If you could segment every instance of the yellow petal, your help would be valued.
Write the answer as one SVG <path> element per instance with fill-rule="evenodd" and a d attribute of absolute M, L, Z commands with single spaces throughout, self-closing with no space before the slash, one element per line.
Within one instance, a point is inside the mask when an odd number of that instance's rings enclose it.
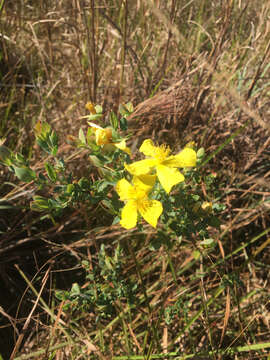
<path fill-rule="evenodd" d="M 201 206 L 201 207 L 205 212 L 210 213 L 212 212 L 213 208 L 212 202 L 208 202 L 204 201 Z"/>
<path fill-rule="evenodd" d="M 145 174 L 147 175 L 134 176 L 132 181 L 135 186 L 145 190 L 146 193 L 150 191 L 153 187 L 155 185 L 156 179 L 156 175 L 151 175 Z"/>
<path fill-rule="evenodd" d="M 92 129 L 96 131 L 96 129 L 104 129 L 102 127 L 92 122 L 88 122 L 89 125 Z"/>
<path fill-rule="evenodd" d="M 150 200 L 146 199 L 139 202 L 138 203 L 138 210 L 142 216 L 151 226 L 156 227 L 158 219 L 162 213 L 163 209 L 162 205 L 159 201 L 155 200 Z"/>
<path fill-rule="evenodd" d="M 189 148 L 194 149 L 196 148 L 196 144 L 195 141 L 192 141 L 188 142 L 185 146 L 185 148 Z"/>
<path fill-rule="evenodd" d="M 37 136 L 41 134 L 42 130 L 42 125 L 40 120 L 35 124 L 34 129 L 35 133 Z"/>
<path fill-rule="evenodd" d="M 139 150 L 141 152 L 146 156 L 155 157 L 157 148 L 154 144 L 152 140 L 150 139 L 145 139 Z"/>
<path fill-rule="evenodd" d="M 85 105 L 85 108 L 89 110 L 91 114 L 96 114 L 96 112 L 94 104 L 90 102 L 86 102 L 88 103 Z"/>
<path fill-rule="evenodd" d="M 137 220 L 137 205 L 136 201 L 132 200 L 130 202 L 129 200 L 122 210 L 121 216 L 121 220 L 120 222 L 121 226 L 122 226 L 127 229 L 130 229 L 136 226 Z"/>
<path fill-rule="evenodd" d="M 181 152 L 174 156 L 171 156 L 166 159 L 163 163 L 163 165 L 165 165 L 169 167 L 182 167 L 180 168 L 189 167 L 194 167 L 196 164 L 196 153 L 193 149 L 189 148 L 184 148 Z"/>
<path fill-rule="evenodd" d="M 148 174 L 151 170 L 156 164 L 156 160 L 154 159 L 145 159 L 133 163 L 131 164 L 125 164 L 125 169 L 131 174 L 137 176 Z"/>
<path fill-rule="evenodd" d="M 117 192 L 119 196 L 121 201 L 132 199 L 136 198 L 135 197 L 134 188 L 126 179 L 122 179 L 118 181 L 116 185 L 116 192 Z"/>
<path fill-rule="evenodd" d="M 126 142 L 127 141 L 123 140 L 122 141 L 118 143 L 114 143 L 114 146 L 125 152 L 129 155 L 131 155 L 131 150 L 126 146 Z"/>
<path fill-rule="evenodd" d="M 172 187 L 177 184 L 183 181 L 184 181 L 184 177 L 177 169 L 168 167 L 163 165 L 158 165 L 156 169 L 158 178 L 162 186 L 168 194 L 170 192 Z"/>
<path fill-rule="evenodd" d="M 98 129 L 95 131 L 96 139 L 96 144 L 100 146 L 100 145 L 104 145 L 110 143 L 112 138 L 112 130 L 110 128 L 107 128 L 103 129 Z"/>
<path fill-rule="evenodd" d="M 169 147 L 163 144 L 164 145 L 159 146 L 155 146 L 152 140 L 148 139 L 144 141 L 139 150 L 145 155 L 153 158 L 156 160 L 156 164 L 161 163 L 168 157 L 171 151 Z"/>

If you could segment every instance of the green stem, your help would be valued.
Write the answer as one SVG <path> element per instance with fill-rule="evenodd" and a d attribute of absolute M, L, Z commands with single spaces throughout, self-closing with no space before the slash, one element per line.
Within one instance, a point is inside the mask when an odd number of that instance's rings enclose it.
<path fill-rule="evenodd" d="M 172 261 L 168 247 L 166 247 L 167 256 L 169 265 L 172 275 L 175 285 L 179 285 L 177 283 L 177 280 L 175 271 Z"/>

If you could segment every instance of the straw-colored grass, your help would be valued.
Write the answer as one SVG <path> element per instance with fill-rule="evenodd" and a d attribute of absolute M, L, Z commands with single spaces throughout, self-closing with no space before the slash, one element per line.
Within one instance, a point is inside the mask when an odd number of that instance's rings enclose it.
<path fill-rule="evenodd" d="M 111 217 L 102 207 L 70 209 L 54 224 L 29 210 L 29 202 L 35 191 L 30 185 L 21 185 L 4 167 L 0 167 L 1 184 L 0 189 L 0 253 L 1 261 L 0 354 L 5 359 L 261 359 L 269 357 L 269 198 L 270 152 L 269 148 L 270 42 L 270 6 L 268 1 L 152 0 L 84 0 L 59 1 L 1 0 L 0 5 L 0 101 L 0 136 L 11 149 L 24 153 L 34 168 L 41 168 L 41 153 L 34 143 L 33 127 L 38 120 L 45 120 L 53 126 L 61 138 L 60 152 L 72 169 L 85 176 L 93 176 L 85 153 L 76 153 L 66 141 L 68 135 L 76 136 L 80 127 L 87 128 L 82 118 L 87 112 L 85 105 L 88 100 L 102 105 L 106 114 L 111 110 L 117 112 L 120 104 L 131 101 L 136 107 L 129 119 L 130 143 L 137 148 L 145 138 L 150 137 L 157 142 L 168 141 L 173 150 L 177 150 L 192 140 L 205 148 L 208 157 L 202 169 L 203 176 L 214 172 L 216 179 L 212 185 L 202 183 L 202 193 L 209 192 L 227 207 L 221 214 L 221 228 L 212 233 L 216 246 L 214 250 L 200 249 L 202 257 L 196 258 L 196 237 L 191 244 L 184 239 L 171 239 L 170 247 L 158 246 L 159 235 L 146 226 L 143 231 L 125 232 L 117 225 L 111 225 Z M 55 299 L 55 291 L 61 289 L 69 292 L 73 283 L 81 284 L 81 292 L 88 289 L 113 297 L 118 289 L 121 295 L 115 297 L 109 315 L 100 303 L 66 308 L 66 302 Z M 116 261 L 114 257 L 118 242 L 122 249 Z M 134 298 L 126 295 L 131 286 Z M 95 272 L 95 278 L 84 277 Z M 82 260 L 89 262 L 82 267 Z"/>

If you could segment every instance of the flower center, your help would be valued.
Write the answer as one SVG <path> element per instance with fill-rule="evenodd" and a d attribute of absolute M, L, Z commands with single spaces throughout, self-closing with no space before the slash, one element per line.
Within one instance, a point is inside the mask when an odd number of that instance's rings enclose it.
<path fill-rule="evenodd" d="M 167 158 L 171 151 L 169 147 L 165 145 L 161 145 L 161 146 L 156 148 L 155 151 L 155 158 L 159 164 L 161 163 Z"/>
<path fill-rule="evenodd" d="M 104 145 L 110 143 L 112 138 L 112 130 L 110 128 L 107 128 L 103 129 L 97 129 L 96 132 L 96 141 L 97 145 Z"/>
<path fill-rule="evenodd" d="M 140 200 L 146 197 L 147 197 L 147 195 L 145 191 L 146 190 L 144 190 L 137 186 L 134 187 L 135 196 L 136 200 Z"/>

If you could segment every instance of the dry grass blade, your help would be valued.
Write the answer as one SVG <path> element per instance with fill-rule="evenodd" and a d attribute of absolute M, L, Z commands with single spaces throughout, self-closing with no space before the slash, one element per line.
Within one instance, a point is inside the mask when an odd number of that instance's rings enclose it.
<path fill-rule="evenodd" d="M 226 303 L 226 308 L 224 317 L 224 321 L 222 329 L 221 338 L 220 337 L 219 347 L 221 347 L 224 339 L 225 334 L 227 329 L 230 316 L 230 305 L 231 299 L 230 290 L 231 289 L 227 288 Z"/>
<path fill-rule="evenodd" d="M 43 283 L 41 288 L 36 299 L 31 311 L 28 316 L 25 322 L 20 335 L 19 336 L 17 340 L 14 348 L 11 355 L 10 359 L 13 360 L 18 352 L 22 342 L 25 335 L 26 330 L 27 330 L 30 323 L 32 319 L 32 316 L 38 304 L 49 276 L 50 270 L 51 270 L 50 267 L 49 267 L 46 272 L 43 279 Z M 17 266 L 16 267 L 18 271 L 21 271 Z"/>

